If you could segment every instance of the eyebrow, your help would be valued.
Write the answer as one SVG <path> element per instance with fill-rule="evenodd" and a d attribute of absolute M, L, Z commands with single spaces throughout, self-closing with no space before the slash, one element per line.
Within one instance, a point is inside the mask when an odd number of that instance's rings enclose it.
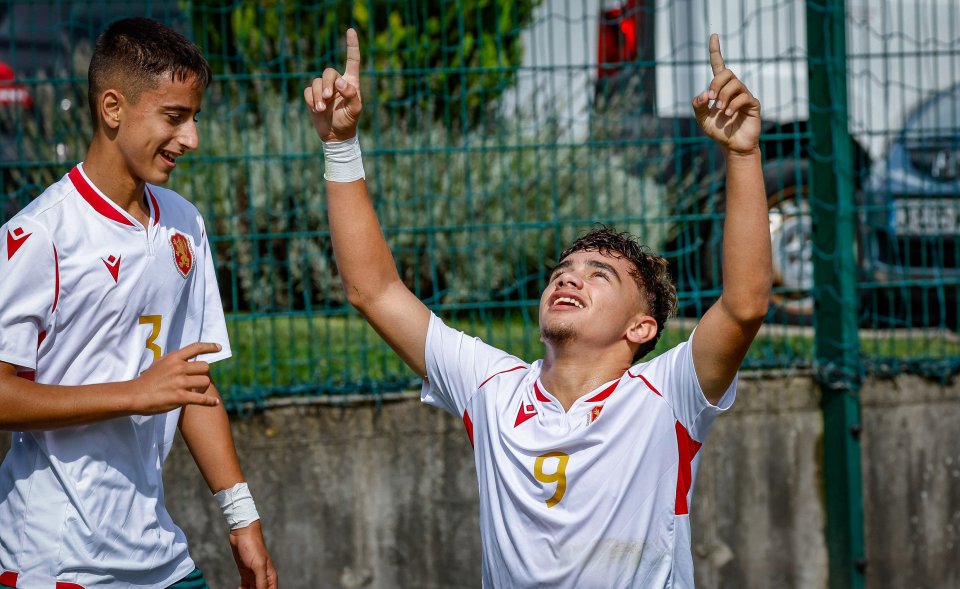
<path fill-rule="evenodd" d="M 160 110 L 167 111 L 174 111 L 178 112 L 187 113 L 192 112 L 192 108 L 179 104 L 173 103 L 171 104 L 162 104 L 159 106 Z M 199 114 L 201 110 L 197 110 L 196 113 Z"/>
<path fill-rule="evenodd" d="M 606 271 L 610 273 L 620 282 L 622 282 L 621 276 L 619 274 L 612 265 L 596 260 L 588 260 L 585 264 L 589 267 Z M 572 263 L 568 258 L 555 266 L 550 272 L 550 276 L 553 276 L 558 270 L 565 269 L 572 267 Z"/>

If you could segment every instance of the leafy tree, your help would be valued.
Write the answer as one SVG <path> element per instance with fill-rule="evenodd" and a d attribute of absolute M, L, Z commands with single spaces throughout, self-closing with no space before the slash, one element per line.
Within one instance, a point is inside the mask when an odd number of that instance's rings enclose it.
<path fill-rule="evenodd" d="M 190 13 L 195 35 L 217 74 L 270 77 L 287 97 L 298 95 L 308 73 L 320 73 L 326 66 L 343 67 L 343 34 L 348 25 L 357 28 L 365 61 L 365 95 L 390 108 L 392 116 L 410 116 L 413 111 L 428 110 L 432 117 L 459 122 L 461 127 L 474 127 L 481 119 L 486 106 L 512 84 L 522 57 L 521 32 L 531 21 L 533 9 L 543 0 L 378 0 L 314 3 L 302 1 L 195 0 L 183 6 Z"/>

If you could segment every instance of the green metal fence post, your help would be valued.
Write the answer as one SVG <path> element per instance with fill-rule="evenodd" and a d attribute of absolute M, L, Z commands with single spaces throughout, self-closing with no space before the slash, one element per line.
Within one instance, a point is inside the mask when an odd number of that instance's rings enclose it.
<path fill-rule="evenodd" d="M 854 199 L 852 145 L 848 127 L 847 110 L 845 0 L 807 0 L 807 22 L 811 144 L 811 213 L 814 219 L 815 351 L 816 374 L 821 388 L 824 420 L 824 439 L 823 450 L 830 585 L 831 589 L 862 588 L 865 582 L 862 483 L 861 479 L 859 390 L 861 379 L 857 317 L 857 269 L 854 251 L 856 230 Z"/>

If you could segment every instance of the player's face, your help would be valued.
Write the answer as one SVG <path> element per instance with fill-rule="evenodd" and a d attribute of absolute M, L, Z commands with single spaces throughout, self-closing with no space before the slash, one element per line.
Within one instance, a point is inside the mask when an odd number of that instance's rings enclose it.
<path fill-rule="evenodd" d="M 539 313 L 541 337 L 545 343 L 564 343 L 575 339 L 600 346 L 607 345 L 622 338 L 631 321 L 643 311 L 640 290 L 630 274 L 632 263 L 628 260 L 605 255 L 595 251 L 579 251 L 568 255 L 552 272 L 549 283 L 542 293 Z"/>
<path fill-rule="evenodd" d="M 134 179 L 154 184 L 164 184 L 169 178 L 180 156 L 199 147 L 196 118 L 201 106 L 203 89 L 192 76 L 183 81 L 172 80 L 165 75 L 157 86 L 143 91 L 135 103 L 121 98 L 120 116 L 122 121 L 117 130 L 117 145 L 128 170 Z"/>

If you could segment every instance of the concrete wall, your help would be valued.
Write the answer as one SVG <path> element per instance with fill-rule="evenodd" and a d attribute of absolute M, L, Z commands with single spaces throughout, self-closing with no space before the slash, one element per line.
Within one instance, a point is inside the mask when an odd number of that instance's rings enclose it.
<path fill-rule="evenodd" d="M 263 518 L 268 543 L 285 588 L 434 588 L 479 587 L 480 555 L 476 480 L 469 444 L 459 420 L 409 399 L 372 406 L 337 407 L 313 405 L 273 409 L 233 421 L 238 450 Z M 826 587 L 827 556 L 821 461 L 822 426 L 816 389 L 808 377 L 743 380 L 735 409 L 718 421 L 704 450 L 692 511 L 697 585 L 706 588 Z M 911 376 L 867 383 L 863 392 L 863 474 L 869 588 L 943 588 L 960 586 L 960 385 L 944 387 Z M 213 589 L 234 587 L 238 583 L 222 519 L 185 448 L 179 441 L 168 462 L 166 491 L 171 512 L 189 536 L 193 556 L 204 570 Z"/>

